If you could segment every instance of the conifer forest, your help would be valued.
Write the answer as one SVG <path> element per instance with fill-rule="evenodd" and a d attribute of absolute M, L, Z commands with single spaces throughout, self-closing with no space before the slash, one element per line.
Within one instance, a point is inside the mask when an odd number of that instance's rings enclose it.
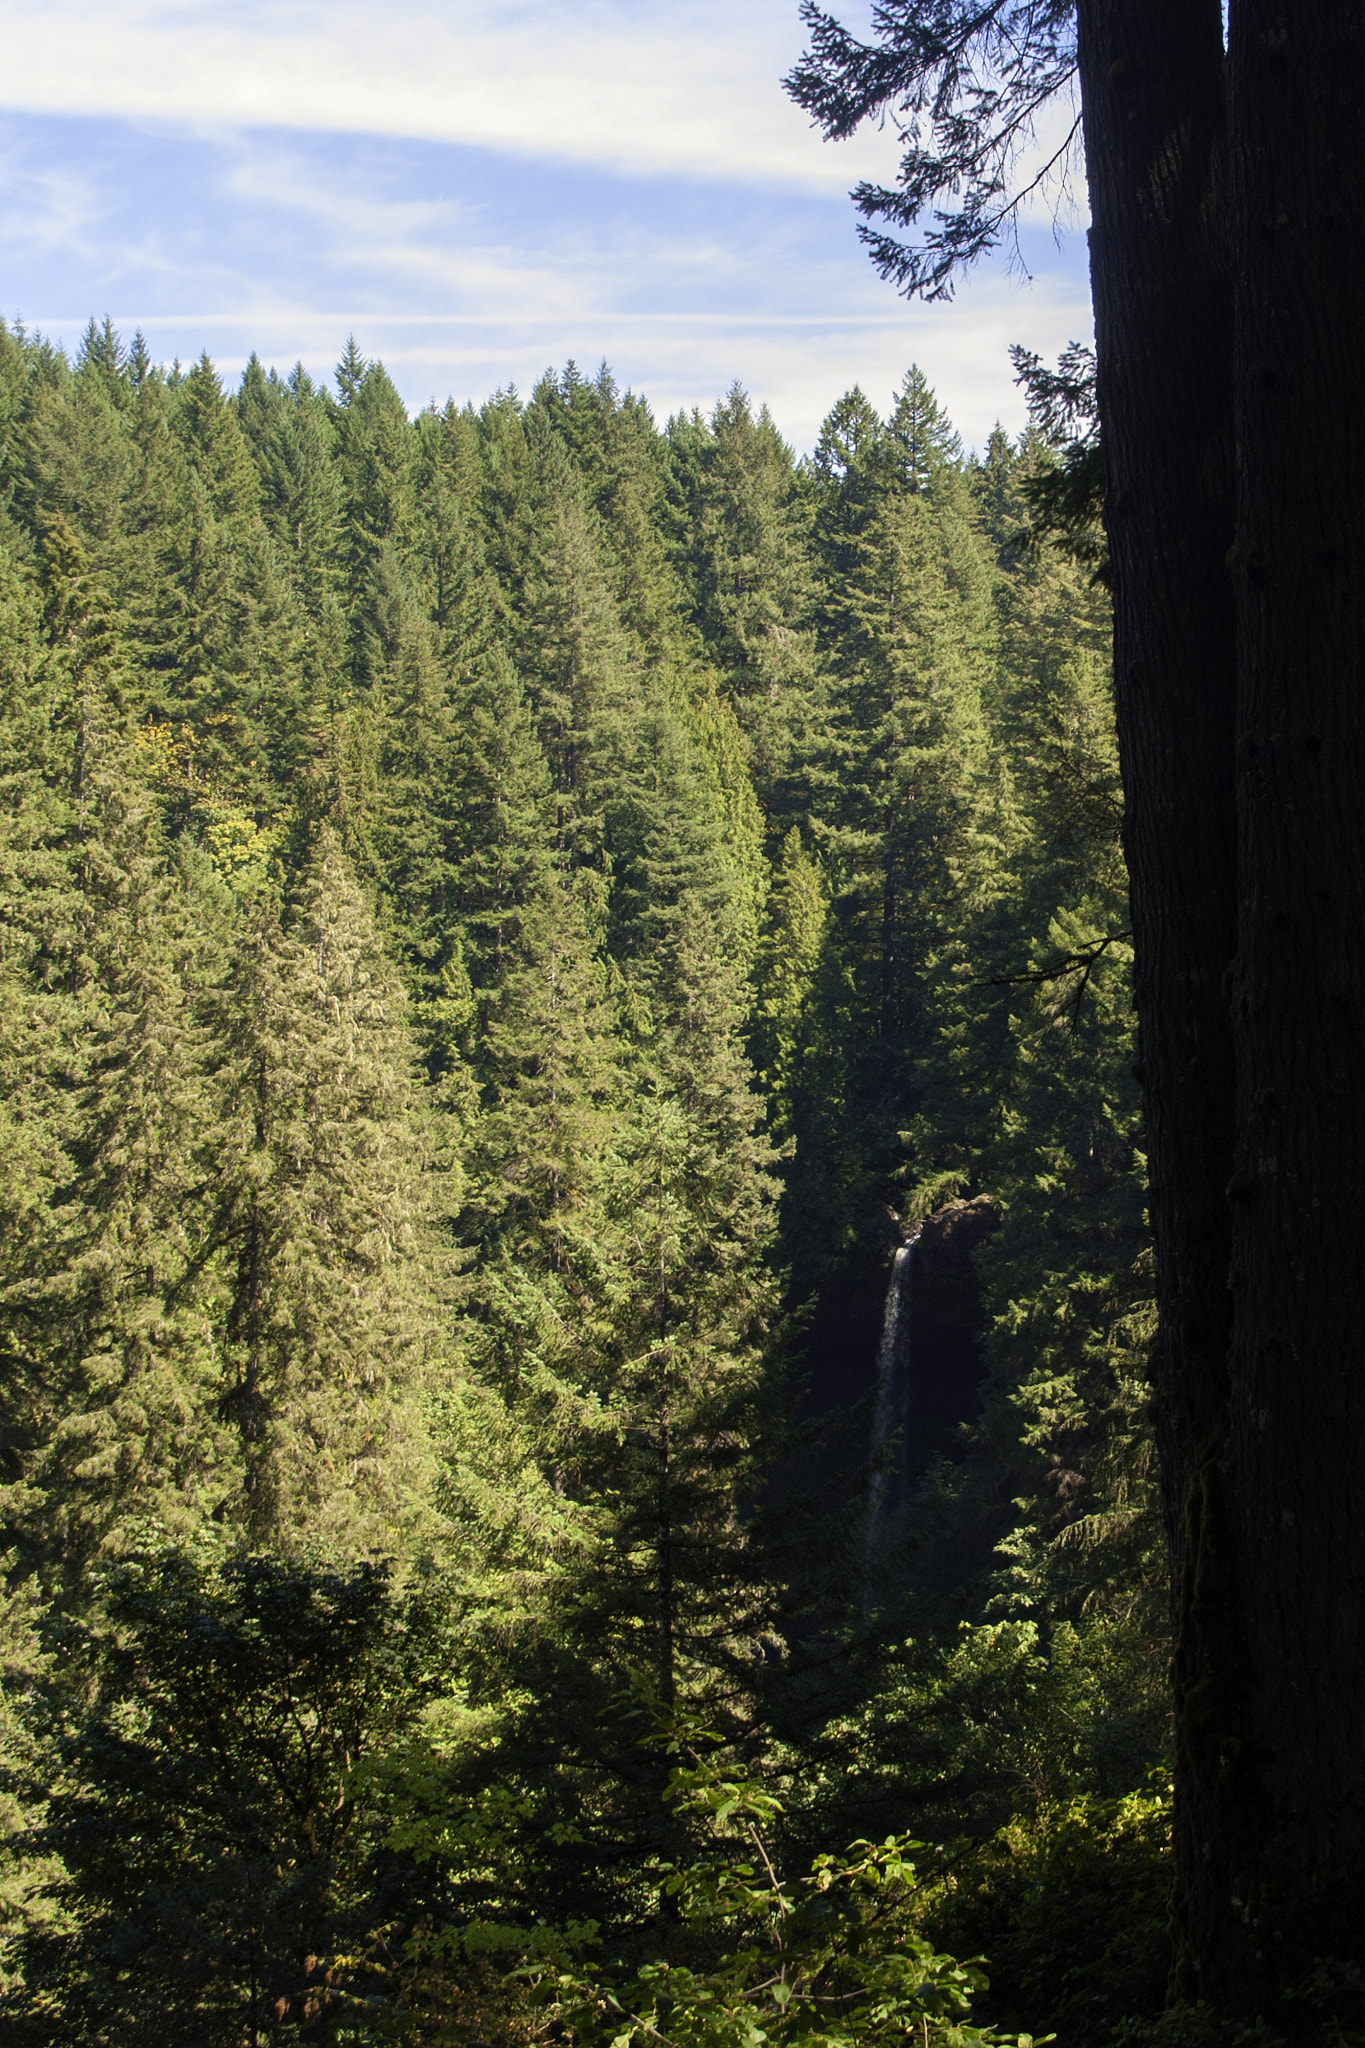
<path fill-rule="evenodd" d="M 331 386 L 249 364 L 236 390 L 92 323 L 75 361 L 17 326 L 0 333 L 4 1224 L 3 2007 L 13 2041 L 350 2042 L 978 2042 L 1043 2030 L 1083 2044 L 1160 2008 L 1167 1964 L 1165 1585 L 1143 1401 L 1151 1305 L 1105 593 L 1093 536 L 1050 541 L 1035 508 L 1060 459 L 1046 420 L 969 458 L 916 369 L 883 410 L 853 389 L 800 463 L 743 391 L 663 425 L 604 369 L 409 417 L 382 366 L 347 348 Z"/>
<path fill-rule="evenodd" d="M 1088 182 L 1095 345 L 1013 356 L 1030 423 L 968 450 L 922 372 L 833 401 L 808 456 L 744 388 L 664 420 L 605 364 L 411 414 L 383 365 L 349 341 L 333 374 L 164 362 L 106 317 L 70 352 L 15 319 L 0 331 L 0 2041 L 23 2048 L 1201 2048 L 1349 2048 L 1365 2039 L 1365 1358 L 1365 715 L 1365 386 L 1365 17 L 1344 0 L 881 0 L 866 42 L 805 0 L 809 48 L 784 85 L 828 138 L 889 120 L 903 149 L 898 183 L 852 194 L 881 276 L 930 302 L 1015 232 L 1037 122 L 1069 104 Z"/>

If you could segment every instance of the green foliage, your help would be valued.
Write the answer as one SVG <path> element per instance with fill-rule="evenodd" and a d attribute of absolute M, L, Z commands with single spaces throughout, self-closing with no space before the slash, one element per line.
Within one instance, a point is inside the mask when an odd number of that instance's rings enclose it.
<path fill-rule="evenodd" d="M 322 1542 L 344 1548 L 393 1547 L 416 1502 L 422 1457 L 412 1414 L 441 1296 L 439 1255 L 427 1238 L 422 1125 L 414 1098 L 402 992 L 335 835 L 324 827 L 283 922 L 277 902 L 266 892 L 248 914 L 221 1019 L 215 1237 L 226 1258 L 222 1411 L 240 1435 L 244 1494 L 218 1511 L 241 1523 L 253 1544 Z"/>
<path fill-rule="evenodd" d="M 994 1835 L 943 1859 L 940 1876 L 926 1887 L 926 1918 L 937 1939 L 983 1947 L 992 1961 L 991 2010 L 1005 2026 L 1015 2023 L 1014 2015 L 1044 2010 L 1062 2038 L 1084 2044 L 1109 2041 L 1123 2016 L 1153 2013 L 1162 2004 L 1169 1961 L 1168 1925 L 1170 1797 L 1169 1789 L 1139 1791 L 1108 1801 L 1089 1794 L 1043 1803 L 1035 1813 L 1009 1822 Z"/>
<path fill-rule="evenodd" d="M 67 1630 L 62 1653 L 85 1660 L 94 1704 L 60 1737 L 64 1768 L 34 1845 L 61 1858 L 67 1926 L 35 1928 L 24 1941 L 24 1977 L 6 2001 L 21 2039 L 124 2042 L 140 2038 L 150 2006 L 167 2043 L 232 2047 L 249 2038 L 336 2040 L 371 2037 L 372 2008 L 394 2003 L 403 1975 L 375 1861 L 383 1849 L 383 1802 L 367 1773 L 372 1758 L 411 1727 L 424 1699 L 436 1619 L 421 1594 L 396 1595 L 384 1567 L 365 1562 L 340 1571 L 253 1555 L 215 1563 L 176 1553 L 127 1562 L 105 1582 L 103 1625 L 89 1636 Z"/>
<path fill-rule="evenodd" d="M 1151 2012 L 1160 1820 L 1147 1786 L 1165 1740 L 1163 1581 L 1143 1371 L 1150 1305 L 1105 596 L 1090 579 L 1081 504 L 1057 551 L 1039 521 L 1085 481 L 1034 364 L 1035 426 L 968 458 L 917 369 L 879 410 L 849 391 L 801 464 L 742 390 L 664 428 L 602 368 L 409 418 L 386 372 L 349 344 L 330 386 L 250 362 L 231 396 L 208 360 L 166 373 L 93 322 L 75 359 L 0 323 L 0 1504 L 8 1589 L 0 1638 L 0 1784 L 14 1836 L 0 1895 L 31 2038 L 119 2041 L 155 2011 L 170 2039 L 582 2039 L 987 2041 L 990 2022 L 1095 2031 Z M 955 1195 L 989 1195 L 1001 1225 L 974 1263 L 982 1316 L 980 1398 L 956 1437 L 906 1450 L 904 1510 L 871 1556 L 856 1478 L 865 1417 L 803 1408 L 799 1335 L 875 1321 L 896 1239 Z M 724 1765 L 640 1745 L 622 1684 L 724 1732 Z M 938 1950 L 999 1953 L 994 1988 Z M 408 1586 L 438 1566 L 443 1623 Z"/>
<path fill-rule="evenodd" d="M 786 1881 L 774 1864 L 767 1832 L 782 1807 L 755 1779 L 704 1754 L 705 1733 L 686 1726 L 668 1742 L 669 1755 L 685 1757 L 671 1771 L 665 1798 L 679 1814 L 701 1821 L 710 1838 L 702 1855 L 664 1871 L 664 1895 L 673 1904 L 663 1957 L 636 1966 L 609 1966 L 585 1975 L 534 1976 L 541 1998 L 552 1997 L 554 2014 L 581 2040 L 619 2045 L 656 2040 L 683 2048 L 744 2048 L 766 2041 L 835 2048 L 835 2044 L 920 2039 L 965 2048 L 1018 2038 L 971 2024 L 972 2002 L 987 1986 L 982 1968 L 936 1952 L 917 1927 L 916 1874 L 908 1854 L 920 1845 L 901 1837 L 855 1842 L 842 1855 L 820 1854 L 802 1879 Z"/>

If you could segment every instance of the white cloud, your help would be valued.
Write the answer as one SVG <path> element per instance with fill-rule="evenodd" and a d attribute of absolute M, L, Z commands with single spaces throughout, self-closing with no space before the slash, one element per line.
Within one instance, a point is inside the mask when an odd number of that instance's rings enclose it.
<path fill-rule="evenodd" d="M 15 162 L 16 152 L 7 149 L 0 154 L 0 244 L 13 261 L 31 252 L 57 250 L 78 256 L 95 252 L 94 232 L 100 211 L 98 197 L 89 179 L 72 167 L 53 164 L 39 172 Z"/>
<path fill-rule="evenodd" d="M 859 175 L 890 172 L 896 159 L 893 138 L 869 134 L 844 145 L 825 146 L 779 88 L 780 77 L 800 53 L 804 36 L 794 0 L 530 0 L 336 0 L 287 0 L 265 6 L 206 0 L 158 5 L 149 0 L 0 0 L 0 104 L 23 110 L 212 124 L 345 130 L 468 143 L 619 168 L 842 190 Z"/>
<path fill-rule="evenodd" d="M 793 0 L 210 0 L 0 0 L 0 202 L 0 273 L 7 307 L 74 344 L 90 308 L 146 330 L 165 355 L 208 349 L 231 370 L 248 350 L 326 371 L 352 328 L 366 352 L 384 356 L 408 402 L 482 396 L 513 379 L 524 389 L 548 363 L 609 361 L 660 411 L 710 402 L 738 375 L 799 446 L 808 446 L 828 405 L 855 379 L 882 405 L 910 360 L 919 359 L 969 441 L 979 444 L 998 412 L 1013 426 L 1023 417 L 1004 349 L 1015 338 L 1048 353 L 1090 328 L 1080 243 L 1050 247 L 1048 203 L 1031 200 L 1020 222 L 1032 289 L 983 266 L 950 306 L 905 306 L 873 273 L 856 241 L 845 191 L 856 175 L 890 176 L 898 151 L 891 132 L 828 148 L 779 89 L 805 38 Z M 1047 110 L 1039 155 L 1065 133 L 1065 109 Z M 842 0 L 841 13 L 864 15 L 869 0 Z"/>
<path fill-rule="evenodd" d="M 190 137 L 134 124 L 13 116 L 0 165 L 0 267 L 8 309 L 73 346 L 90 312 L 109 312 L 126 332 L 143 325 L 157 355 L 192 357 L 205 347 L 231 373 L 251 348 L 283 367 L 300 355 L 312 372 L 326 375 L 352 330 L 366 353 L 383 357 L 407 401 L 480 399 L 511 380 L 525 390 L 546 366 L 609 359 L 620 380 L 644 392 L 660 415 L 695 404 L 707 409 L 737 376 L 799 447 L 809 447 L 830 404 L 855 380 L 883 407 L 910 360 L 919 360 L 969 443 L 980 445 L 997 415 L 1022 423 L 1005 348 L 1016 338 L 1049 353 L 1090 329 L 1084 279 L 1075 260 L 1053 263 L 1047 236 L 1032 232 L 1037 280 L 1025 290 L 998 270 L 975 273 L 951 306 L 907 306 L 876 278 L 853 238 L 847 203 L 836 196 L 621 176 L 393 139 L 271 129 Z"/>

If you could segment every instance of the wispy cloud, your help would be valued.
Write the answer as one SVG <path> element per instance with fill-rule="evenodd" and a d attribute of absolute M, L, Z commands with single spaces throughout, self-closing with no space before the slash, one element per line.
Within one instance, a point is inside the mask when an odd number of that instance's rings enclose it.
<path fill-rule="evenodd" d="M 794 0 L 592 0 L 569 8 L 562 0 L 442 0 L 343 0 L 236 6 L 215 0 L 153 5 L 150 0 L 5 0 L 0 12 L 6 53 L 0 100 L 17 109 L 212 123 L 358 131 L 470 144 L 630 170 L 779 183 L 815 190 L 843 189 L 864 170 L 891 167 L 895 151 L 888 138 L 869 137 L 836 148 L 822 147 L 777 82 L 801 50 L 803 34 Z"/>
<path fill-rule="evenodd" d="M 808 447 L 829 404 L 856 380 L 884 404 L 911 358 L 919 359 L 970 441 L 980 442 L 998 413 L 1016 425 L 1022 414 L 1004 350 L 1011 339 L 1052 350 L 1088 326 L 1084 281 L 1037 232 L 1036 283 L 1022 291 L 1001 273 L 980 275 L 951 307 L 906 308 L 874 276 L 853 239 L 847 204 L 839 197 L 672 177 L 632 179 L 595 167 L 547 166 L 494 151 L 391 138 L 277 130 L 190 136 L 119 121 L 12 115 L 0 121 L 0 277 L 6 306 L 74 344 L 88 314 L 108 311 L 128 329 L 141 324 L 161 355 L 210 353 L 233 371 L 253 346 L 267 359 L 328 371 L 351 330 L 368 354 L 383 355 L 407 401 L 479 398 L 510 381 L 525 389 L 546 365 L 609 359 L 621 380 L 646 393 L 659 412 L 712 403 L 736 376 L 770 405 L 787 435 Z"/>
<path fill-rule="evenodd" d="M 768 401 L 789 437 L 808 446 L 828 405 L 855 379 L 883 403 L 912 357 L 929 373 L 969 441 L 1023 416 L 1004 350 L 1011 339 L 1048 351 L 1089 330 L 1082 241 L 1053 241 L 1050 204 L 1036 200 L 1021 221 L 1022 277 L 982 269 L 949 306 L 907 308 L 874 276 L 857 242 L 846 189 L 855 174 L 892 175 L 898 148 L 890 132 L 831 150 L 812 133 L 777 83 L 803 47 L 795 0 L 365 0 L 0 0 L 0 301 L 74 343 L 88 313 L 109 311 L 168 355 L 209 350 L 231 370 L 249 350 L 325 372 L 351 329 L 367 353 L 383 355 L 409 403 L 529 383 L 547 364 L 603 358 L 662 411 L 711 402 L 736 377 Z M 871 0 L 849 0 L 840 12 L 865 18 Z"/>

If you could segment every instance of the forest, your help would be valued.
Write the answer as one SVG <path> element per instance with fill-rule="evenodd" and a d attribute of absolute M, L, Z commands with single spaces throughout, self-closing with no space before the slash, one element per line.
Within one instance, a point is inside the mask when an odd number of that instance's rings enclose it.
<path fill-rule="evenodd" d="M 1034 424 L 969 456 L 914 367 L 883 411 L 856 387 L 832 404 L 813 456 L 799 460 L 743 390 L 664 425 L 604 367 L 409 417 L 383 366 L 348 346 L 329 385 L 250 361 L 235 390 L 92 321 L 75 360 L 16 324 L 0 329 L 0 1060 L 3 1071 L 2 2014 L 14 2042 L 312 2042 L 687 2044 L 1175 2040 L 1162 2013 L 1169 1956 L 1168 1621 L 1145 1376 L 1153 1319 L 1105 568 L 1096 528 L 1046 516 L 1068 446 L 1034 368 Z M 967 1215 L 965 1379 L 931 1426 L 911 1405 L 889 1415 L 882 1303 L 895 1271 Z"/>

